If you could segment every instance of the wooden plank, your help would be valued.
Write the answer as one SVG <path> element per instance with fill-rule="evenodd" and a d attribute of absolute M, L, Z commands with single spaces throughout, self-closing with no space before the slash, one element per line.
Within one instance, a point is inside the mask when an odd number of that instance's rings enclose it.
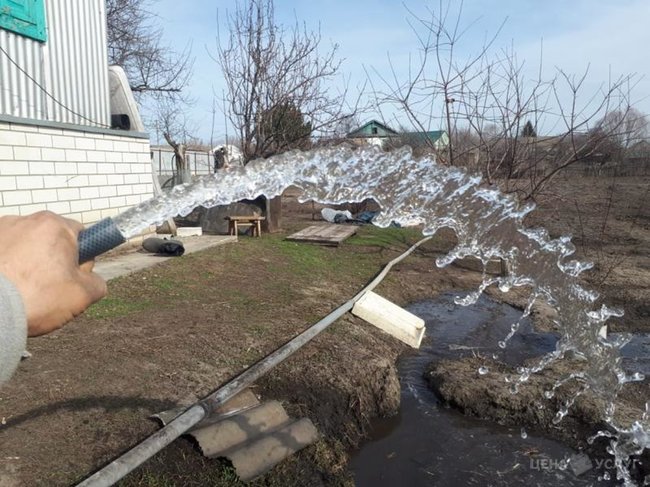
<path fill-rule="evenodd" d="M 418 317 L 371 291 L 367 291 L 355 304 L 352 310 L 352 313 L 414 348 L 419 348 L 425 332 L 425 324 L 424 320 Z"/>
<path fill-rule="evenodd" d="M 349 237 L 355 234 L 357 230 L 357 226 L 335 224 L 331 225 L 316 225 L 308 227 L 285 238 L 290 241 L 299 241 L 311 243 L 317 243 L 331 245 L 337 245 Z"/>

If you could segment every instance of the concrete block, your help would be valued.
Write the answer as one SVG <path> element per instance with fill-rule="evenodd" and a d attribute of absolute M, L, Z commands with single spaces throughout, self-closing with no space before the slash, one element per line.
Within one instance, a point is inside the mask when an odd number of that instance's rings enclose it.
<path fill-rule="evenodd" d="M 352 313 L 414 348 L 419 348 L 422 339 L 425 331 L 424 320 L 418 317 L 371 291 L 367 291 L 352 309 Z"/>
<path fill-rule="evenodd" d="M 59 200 L 78 200 L 80 197 L 80 188 L 66 188 L 64 189 L 58 189 L 57 191 Z"/>
<path fill-rule="evenodd" d="M 105 186 L 99 188 L 101 198 L 102 197 L 112 197 L 117 195 L 117 188 L 114 186 Z"/>
<path fill-rule="evenodd" d="M 71 201 L 70 203 L 70 207 L 72 212 L 82 212 L 86 211 L 91 210 L 91 203 L 87 200 L 81 200 L 77 201 Z"/>
<path fill-rule="evenodd" d="M 24 161 L 15 161 L 0 162 L 0 175 L 29 175 L 29 166 L 28 162 Z"/>
<path fill-rule="evenodd" d="M 177 235 L 178 237 L 201 236 L 202 234 L 202 228 L 200 227 L 178 227 L 177 230 Z"/>
<path fill-rule="evenodd" d="M 89 175 L 88 178 L 88 185 L 97 186 L 101 186 L 109 184 L 108 181 L 108 176 L 104 175 Z"/>
<path fill-rule="evenodd" d="M 64 201 L 60 202 L 46 203 L 47 210 L 56 213 L 60 215 L 69 214 L 71 211 L 69 202 Z"/>
<path fill-rule="evenodd" d="M 115 174 L 117 173 L 116 169 L 115 164 L 108 162 L 106 163 L 98 163 L 97 166 L 97 172 L 101 174 Z"/>
<path fill-rule="evenodd" d="M 42 176 L 17 176 L 16 179 L 17 185 L 19 189 L 39 189 L 44 188 L 44 181 Z"/>
<path fill-rule="evenodd" d="M 52 136 L 52 145 L 54 148 L 65 149 L 75 149 L 75 139 L 74 137 L 62 135 L 63 136 Z"/>
<path fill-rule="evenodd" d="M 91 150 L 87 151 L 87 158 L 88 162 L 99 163 L 105 163 L 106 161 L 106 152 L 102 151 L 98 151 L 96 150 L 94 151 Z"/>
<path fill-rule="evenodd" d="M 2 129 L 0 132 L 0 145 L 13 146 L 26 146 L 26 138 L 25 133 L 12 130 L 6 130 Z"/>
<path fill-rule="evenodd" d="M 109 208 L 110 207 L 110 203 L 108 198 L 96 198 L 91 201 L 91 206 L 93 210 L 97 210 Z"/>
<path fill-rule="evenodd" d="M 68 149 L 64 152 L 66 152 L 66 160 L 72 162 L 88 162 L 87 154 L 85 150 L 72 149 Z"/>
<path fill-rule="evenodd" d="M 75 146 L 77 149 L 86 150 L 95 150 L 96 145 L 95 141 L 96 140 L 91 137 L 86 136 L 88 137 L 77 137 L 75 140 Z"/>
<path fill-rule="evenodd" d="M 66 162 L 65 150 L 61 149 L 49 148 L 42 148 L 42 159 L 46 161 L 59 162 Z"/>
<path fill-rule="evenodd" d="M 95 145 L 97 150 L 105 151 L 109 151 L 112 152 L 114 149 L 114 140 L 99 139 L 95 141 Z"/>
<path fill-rule="evenodd" d="M 36 161 L 41 160 L 41 152 L 40 148 L 34 147 L 14 147 L 14 159 L 21 161 Z"/>
<path fill-rule="evenodd" d="M 125 196 L 117 196 L 109 198 L 109 205 L 111 208 L 122 207 L 126 206 L 127 205 Z"/>
<path fill-rule="evenodd" d="M 121 185 L 125 184 L 125 176 L 124 176 L 120 174 L 110 174 L 106 176 L 107 180 L 107 184 L 112 185 Z"/>
<path fill-rule="evenodd" d="M 29 162 L 29 170 L 31 175 L 49 175 L 54 173 L 54 163 L 50 162 L 43 162 L 37 161 L 39 162 Z"/>
<path fill-rule="evenodd" d="M 58 175 L 74 175 L 78 174 L 77 164 L 73 162 L 55 162 L 55 173 Z"/>
<path fill-rule="evenodd" d="M 34 203 L 54 202 L 58 200 L 57 190 L 53 189 L 46 189 L 42 190 L 32 190 L 32 199 Z"/>
<path fill-rule="evenodd" d="M 74 187 L 78 188 L 90 186 L 89 176 L 82 174 L 83 175 L 78 175 L 66 178 L 66 180 L 68 187 Z M 93 183 L 93 185 L 100 185 L 103 183 Z"/>
<path fill-rule="evenodd" d="M 0 146 L 0 160 L 13 160 L 14 158 L 13 151 L 13 147 L 9 146 Z"/>
<path fill-rule="evenodd" d="M 0 176 L 0 191 L 6 191 L 17 190 L 16 179 L 14 176 Z"/>
<path fill-rule="evenodd" d="M 87 187 L 83 188 L 80 188 L 80 198 L 85 199 L 92 199 L 99 198 L 100 194 L 99 193 L 99 188 L 97 187 Z"/>
<path fill-rule="evenodd" d="M 106 161 L 112 163 L 122 163 L 123 161 L 123 157 L 122 153 L 118 152 L 106 152 Z"/>
<path fill-rule="evenodd" d="M 58 188 L 67 187 L 71 179 L 67 176 L 60 175 L 62 176 L 43 176 L 44 184 L 45 188 Z"/>
<path fill-rule="evenodd" d="M 94 162 L 80 162 L 77 164 L 78 168 L 78 172 L 82 174 L 96 174 L 97 172 L 97 164 Z"/>
<path fill-rule="evenodd" d="M 6 206 L 32 204 L 32 196 L 30 191 L 18 191 L 8 191 L 3 194 L 3 202 Z"/>
<path fill-rule="evenodd" d="M 50 135 L 39 133 L 27 133 L 26 136 L 26 143 L 28 146 L 44 148 L 48 148 L 52 146 L 52 136 Z"/>

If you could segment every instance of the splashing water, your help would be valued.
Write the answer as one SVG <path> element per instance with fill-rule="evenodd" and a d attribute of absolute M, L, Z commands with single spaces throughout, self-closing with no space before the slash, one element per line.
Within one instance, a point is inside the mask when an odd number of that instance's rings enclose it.
<path fill-rule="evenodd" d="M 383 209 L 372 223 L 384 227 L 394 222 L 404 225 L 422 224 L 424 235 L 431 235 L 441 228 L 450 227 L 456 234 L 459 244 L 446 255 L 437 259 L 436 264 L 442 268 L 460 257 L 473 256 L 485 263 L 494 258 L 504 259 L 508 270 L 505 277 L 484 276 L 479 289 L 457 303 L 464 305 L 473 304 L 488 286 L 497 285 L 504 293 L 513 287 L 530 286 L 531 294 L 523 316 L 529 314 L 536 300 L 542 299 L 557 311 L 556 323 L 560 334 L 556 349 L 531 367 L 519 367 L 510 389 L 513 393 L 534 374 L 541 371 L 570 351 L 576 356 L 586 359 L 584 370 L 559 378 L 552 390 L 544 394 L 549 399 L 562 384 L 573 381 L 579 385 L 577 394 L 565 402 L 553 422 L 560 422 L 579 395 L 590 389 L 604 404 L 602 416 L 613 430 L 600 434 L 609 438 L 609 451 L 614 455 L 619 478 L 627 485 L 634 485 L 626 466 L 630 455 L 640 454 L 650 446 L 650 427 L 647 415 L 627 428 L 616 424 L 614 417 L 616 397 L 625 383 L 644 379 L 642 375 L 627 375 L 622 368 L 619 351 L 628 341 L 624 336 L 609 341 L 599 335 L 599 330 L 610 316 L 622 316 L 622 312 L 603 305 L 599 310 L 591 309 L 599 294 L 582 287 L 577 278 L 591 264 L 567 259 L 576 250 L 568 236 L 552 240 L 545 229 L 524 228 L 522 219 L 535 208 L 532 204 L 520 207 L 515 198 L 481 185 L 481 178 L 469 175 L 459 169 L 441 166 L 430 157 L 414 158 L 408 146 L 388 154 L 375 147 L 355 150 L 344 147 L 337 147 L 304 152 L 289 152 L 263 160 L 252 161 L 246 167 L 223 170 L 216 177 L 206 176 L 191 184 L 174 187 L 170 192 L 147 201 L 114 218 L 116 224 L 126 238 L 137 235 L 148 227 L 175 215 L 188 215 L 197 205 L 214 206 L 265 195 L 270 198 L 279 195 L 291 185 L 302 190 L 300 201 L 314 200 L 324 204 L 354 203 L 372 197 Z M 508 336 L 498 345 L 505 349 L 508 341 L 517 331 L 519 324 L 515 322 Z"/>

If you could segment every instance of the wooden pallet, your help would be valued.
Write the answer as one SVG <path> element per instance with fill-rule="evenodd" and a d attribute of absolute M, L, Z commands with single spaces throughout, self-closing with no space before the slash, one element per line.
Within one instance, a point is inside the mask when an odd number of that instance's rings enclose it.
<path fill-rule="evenodd" d="M 356 226 L 340 224 L 331 224 L 327 225 L 318 225 L 310 226 L 285 238 L 290 241 L 294 241 L 337 246 L 343 241 L 356 233 L 357 229 Z"/>

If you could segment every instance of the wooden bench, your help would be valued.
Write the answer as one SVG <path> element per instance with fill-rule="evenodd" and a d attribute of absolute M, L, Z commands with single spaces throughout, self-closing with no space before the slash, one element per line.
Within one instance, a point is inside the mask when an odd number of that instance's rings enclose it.
<path fill-rule="evenodd" d="M 253 215 L 251 216 L 228 216 L 224 218 L 228 221 L 229 227 L 229 234 L 237 236 L 239 227 L 242 226 L 251 227 L 251 235 L 259 237 L 261 236 L 261 221 L 265 220 L 265 217 Z"/>

